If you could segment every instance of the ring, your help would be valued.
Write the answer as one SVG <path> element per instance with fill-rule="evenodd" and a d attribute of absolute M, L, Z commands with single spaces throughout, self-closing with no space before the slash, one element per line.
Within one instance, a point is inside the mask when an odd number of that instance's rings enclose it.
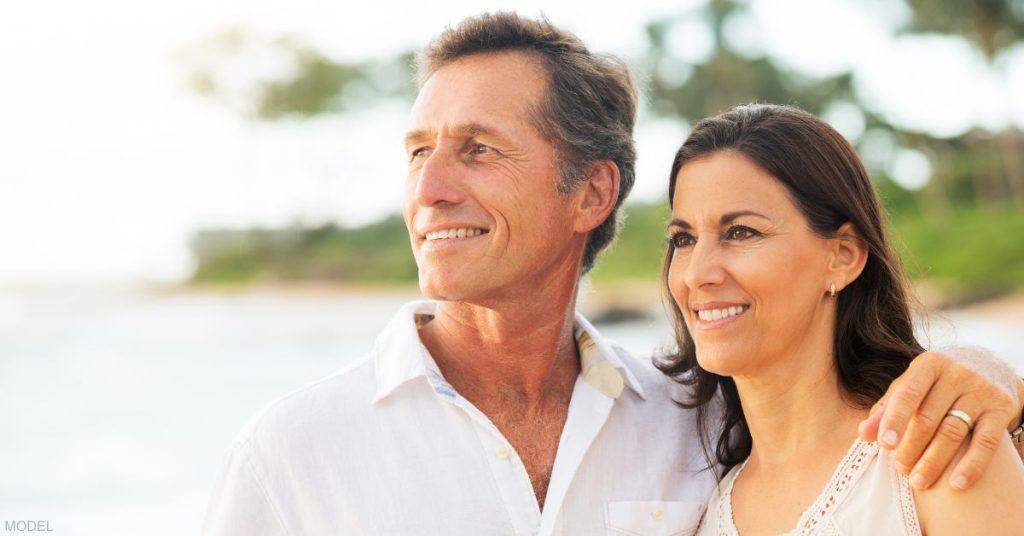
<path fill-rule="evenodd" d="M 952 409 L 947 412 L 946 417 L 954 417 L 962 421 L 967 425 L 969 430 L 973 430 L 974 426 L 973 419 L 966 413 L 960 410 L 956 409 Z"/>

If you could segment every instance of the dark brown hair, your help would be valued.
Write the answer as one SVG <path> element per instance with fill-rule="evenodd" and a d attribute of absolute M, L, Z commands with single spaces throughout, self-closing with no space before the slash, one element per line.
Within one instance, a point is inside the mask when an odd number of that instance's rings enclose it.
<path fill-rule="evenodd" d="M 470 17 L 447 29 L 417 56 L 418 81 L 421 86 L 430 75 L 451 62 L 473 54 L 504 51 L 519 51 L 540 59 L 549 77 L 549 89 L 537 109 L 530 111 L 533 124 L 557 149 L 561 179 L 557 191 L 565 196 L 586 179 L 585 169 L 594 162 L 612 160 L 618 168 L 620 180 L 615 208 L 604 222 L 589 234 L 582 263 L 584 274 L 592 268 L 599 252 L 611 244 L 617 235 L 620 207 L 634 184 L 635 151 L 633 139 L 637 102 L 636 85 L 627 67 L 614 56 L 592 54 L 574 34 L 555 26 L 545 19 L 526 19 L 508 11 Z"/>
<path fill-rule="evenodd" d="M 866 408 L 879 399 L 894 379 L 904 372 L 913 358 L 924 350 L 914 337 L 906 279 L 901 264 L 887 238 L 881 205 L 863 164 L 850 144 L 826 123 L 795 107 L 753 104 L 736 107 L 724 113 L 698 122 L 676 154 L 672 167 L 668 194 L 671 207 L 679 169 L 694 160 L 727 150 L 743 155 L 776 178 L 785 188 L 810 227 L 820 237 L 831 238 L 845 222 L 853 223 L 869 252 L 862 274 L 838 294 L 833 349 L 838 379 L 844 397 L 854 406 Z M 701 369 L 681 311 L 668 292 L 668 274 L 674 249 L 669 243 L 663 267 L 662 281 L 674 324 L 676 351 L 658 362 L 659 369 L 677 381 L 691 388 L 692 398 L 681 403 L 687 408 L 697 408 L 702 444 L 709 457 L 728 468 L 742 461 L 750 454 L 751 440 L 734 380 Z M 721 416 L 707 406 L 721 390 L 724 407 Z M 718 437 L 711 457 L 711 436 L 717 432 Z"/>

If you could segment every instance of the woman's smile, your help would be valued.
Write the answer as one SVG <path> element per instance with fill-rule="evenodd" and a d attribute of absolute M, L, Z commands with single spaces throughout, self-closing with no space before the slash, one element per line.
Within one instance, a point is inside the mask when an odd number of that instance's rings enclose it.
<path fill-rule="evenodd" d="M 695 327 L 701 330 L 710 330 L 720 328 L 731 324 L 739 320 L 743 314 L 747 312 L 750 308 L 750 304 L 719 302 L 711 302 L 695 305 L 691 310 L 695 318 Z"/>

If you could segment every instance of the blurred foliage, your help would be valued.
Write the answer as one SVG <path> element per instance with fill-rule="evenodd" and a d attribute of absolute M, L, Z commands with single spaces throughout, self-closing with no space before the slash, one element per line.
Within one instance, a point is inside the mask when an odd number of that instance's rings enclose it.
<path fill-rule="evenodd" d="M 295 56 L 297 67 L 303 76 L 285 80 L 277 80 L 265 83 L 262 88 L 257 112 L 261 117 L 271 119 L 294 114 L 304 116 L 313 116 L 333 111 L 341 111 L 338 103 L 343 102 L 339 97 L 344 94 L 344 89 L 365 78 L 357 66 L 331 62 L 328 58 L 313 50 L 298 50 Z"/>
<path fill-rule="evenodd" d="M 945 138 L 889 122 L 858 95 L 850 72 L 817 79 L 782 67 L 769 57 L 730 42 L 729 24 L 749 13 L 749 2 L 740 0 L 709 0 L 705 6 L 648 23 L 646 53 L 630 61 L 639 78 L 645 82 L 647 101 L 655 115 L 692 122 L 744 102 L 792 103 L 827 119 L 837 105 L 861 119 L 864 128 L 850 140 L 859 148 L 892 217 L 896 231 L 906 243 L 908 259 L 914 276 L 948 280 L 952 286 L 1021 287 L 1024 282 L 1024 133 L 1013 128 L 997 132 L 975 129 L 959 137 Z M 219 99 L 232 92 L 250 104 L 235 107 L 262 121 L 334 113 L 390 98 L 413 99 L 413 52 L 379 60 L 357 63 L 337 61 L 291 38 L 266 43 L 286 67 L 273 76 L 260 78 L 241 91 L 219 81 L 217 73 L 239 57 L 252 38 L 233 30 L 209 46 L 220 53 L 203 55 L 202 67 L 195 68 L 194 87 L 202 93 Z M 197 248 L 197 281 L 327 279 L 353 281 L 414 281 L 415 270 L 401 221 L 392 216 L 376 225 L 361 229 L 323 228 L 290 231 L 292 239 L 281 241 L 270 230 L 241 233 L 223 249 Z M 1024 0 L 906 0 L 911 15 L 897 31 L 901 34 L 941 34 L 962 38 L 977 48 L 995 70 L 999 54 L 1024 40 Z M 656 277 L 660 267 L 666 211 L 664 205 L 629 205 L 629 216 L 621 238 L 592 275 L 597 279 Z M 714 44 L 708 56 L 695 64 L 681 58 L 671 37 L 676 25 L 696 20 L 709 30 Z M 927 183 L 916 192 L 899 187 L 892 175 L 895 155 L 910 153 L 931 164 Z"/>
<path fill-rule="evenodd" d="M 905 31 L 912 33 L 934 33 L 958 35 L 966 38 L 974 44 L 991 60 L 1001 51 L 1024 39 L 1024 1 L 1020 0 L 907 0 L 912 10 L 912 18 Z"/>
<path fill-rule="evenodd" d="M 413 53 L 409 52 L 385 59 L 359 62 L 338 61 L 298 39 L 289 36 L 273 38 L 233 26 L 183 51 L 182 56 L 189 69 L 189 87 L 198 94 L 217 100 L 241 114 L 259 120 L 275 120 L 292 117 L 307 118 L 330 113 L 343 113 L 355 106 L 390 98 L 411 99 L 415 91 L 413 79 Z"/>
<path fill-rule="evenodd" d="M 416 281 L 417 271 L 411 254 L 404 222 L 400 216 L 395 215 L 361 228 L 351 229 L 328 225 L 311 228 L 296 226 L 290 229 L 252 229 L 243 231 L 211 230 L 200 232 L 192 239 L 192 248 L 199 260 L 193 281 L 201 283 L 265 283 L 309 281 L 379 282 L 383 283 Z"/>
<path fill-rule="evenodd" d="M 201 283 L 263 283 L 309 281 L 399 283 L 416 281 L 417 273 L 401 216 L 393 215 L 371 225 L 352 229 L 333 226 L 279 230 L 211 231 L 198 234 L 192 243 L 200 262 L 193 281 Z M 991 294 L 1012 289 L 1024 289 L 1024 249 L 1021 245 L 1024 234 L 1024 211 L 995 208 L 958 208 L 944 221 L 936 223 L 922 217 L 919 206 L 909 192 L 885 180 L 878 189 L 889 204 L 903 208 L 891 218 L 894 241 L 912 277 L 932 280 L 951 293 Z M 592 275 L 595 281 L 638 280 L 655 281 L 659 276 L 666 247 L 666 228 L 669 212 L 665 203 L 634 203 L 626 206 L 626 220 L 619 240 L 601 258 Z M 898 200 L 892 203 L 894 193 Z"/>

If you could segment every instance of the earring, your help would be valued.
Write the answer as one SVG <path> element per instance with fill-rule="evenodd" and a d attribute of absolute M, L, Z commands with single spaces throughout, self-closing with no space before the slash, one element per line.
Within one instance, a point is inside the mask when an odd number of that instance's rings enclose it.
<path fill-rule="evenodd" d="M 830 282 L 829 291 L 829 295 L 834 298 L 836 296 L 837 292 L 837 288 L 835 283 L 834 282 Z"/>

